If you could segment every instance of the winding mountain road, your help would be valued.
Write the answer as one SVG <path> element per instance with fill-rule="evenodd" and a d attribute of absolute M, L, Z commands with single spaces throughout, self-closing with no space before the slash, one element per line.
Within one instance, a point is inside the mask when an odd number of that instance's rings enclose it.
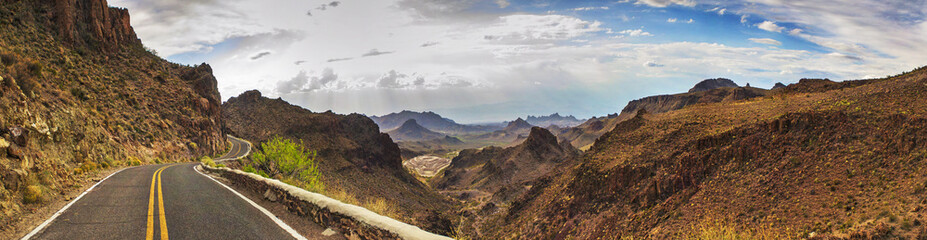
<path fill-rule="evenodd" d="M 199 163 L 180 163 L 142 166 L 124 169 L 109 176 L 86 191 L 45 222 L 22 239 L 234 239 L 304 239 L 294 230 L 265 210 L 224 185 L 198 172 L 194 167 Z M 229 136 L 231 151 L 216 161 L 234 159 L 247 155 L 250 151 L 250 143 Z"/>

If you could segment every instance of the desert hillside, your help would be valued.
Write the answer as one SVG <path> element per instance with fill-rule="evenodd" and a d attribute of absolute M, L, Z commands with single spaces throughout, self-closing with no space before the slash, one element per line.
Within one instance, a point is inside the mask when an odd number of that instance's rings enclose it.
<path fill-rule="evenodd" d="M 736 83 L 729 79 L 717 78 L 719 79 L 707 79 L 698 83 L 686 93 L 650 96 L 630 101 L 619 114 L 598 118 L 593 118 L 575 127 L 562 129 L 555 132 L 558 137 L 571 142 L 575 147 L 585 150 L 592 146 L 596 139 L 613 129 L 615 125 L 634 116 L 636 112 L 643 109 L 651 113 L 661 113 L 681 109 L 691 105 L 736 101 L 768 95 L 768 90 L 751 87 L 739 87 Z"/>
<path fill-rule="evenodd" d="M 67 191 L 83 187 L 85 176 L 95 176 L 101 169 L 149 163 L 183 161 L 224 151 L 226 143 L 220 129 L 220 97 L 209 65 L 187 66 L 170 63 L 147 51 L 130 26 L 128 12 L 124 9 L 109 8 L 106 0 L 80 0 L 76 1 L 0 1 L 0 175 L 3 181 L 0 187 L 0 226 L 10 226 L 32 209 L 57 200 Z"/>
<path fill-rule="evenodd" d="M 696 105 L 659 114 L 642 110 L 601 137 L 582 157 L 582 164 L 561 174 L 544 177 L 497 219 L 503 225 L 485 225 L 480 230 L 484 237 L 495 238 L 543 239 L 547 238 L 616 239 L 624 237 L 666 239 L 722 234 L 747 238 L 779 239 L 788 238 L 914 239 L 927 237 L 927 226 L 923 225 L 927 176 L 922 170 L 925 159 L 927 121 L 923 93 L 927 91 L 927 69 L 922 69 L 885 79 L 839 82 L 809 79 L 772 91 L 765 97 Z"/>
<path fill-rule="evenodd" d="M 253 142 L 257 145 L 278 136 L 300 142 L 302 146 L 318 154 L 316 160 L 326 189 L 324 194 L 338 198 L 346 194 L 357 200 L 358 204 L 369 208 L 372 203 L 383 205 L 384 214 L 441 234 L 450 234 L 453 227 L 451 223 L 452 217 L 449 212 L 454 203 L 447 198 L 441 196 L 419 181 L 403 168 L 398 145 L 386 133 L 381 133 L 377 125 L 370 119 L 360 114 L 342 115 L 330 112 L 316 113 L 298 106 L 292 105 L 280 99 L 270 99 L 262 96 L 260 92 L 253 90 L 231 98 L 223 104 L 223 116 L 228 132 Z M 270 176 L 280 178 L 287 176 Z"/>

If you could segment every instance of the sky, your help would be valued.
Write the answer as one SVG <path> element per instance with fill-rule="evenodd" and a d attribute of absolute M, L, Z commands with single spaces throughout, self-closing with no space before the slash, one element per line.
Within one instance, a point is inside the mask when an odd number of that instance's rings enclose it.
<path fill-rule="evenodd" d="M 144 44 L 169 61 L 192 65 L 206 62 L 213 67 L 223 100 L 255 88 L 268 97 L 279 98 L 311 110 L 382 115 L 403 110 L 432 111 L 462 123 L 501 121 L 532 115 L 562 114 L 585 118 L 619 112 L 628 101 L 652 95 L 685 92 L 696 83 L 707 78 L 727 77 L 742 85 L 769 88 L 777 82 L 793 83 L 802 78 L 824 78 L 844 80 L 886 77 L 927 64 L 927 0 L 751 0 L 729 1 L 701 0 L 523 0 L 110 0 L 109 5 L 128 8 L 135 31 Z"/>

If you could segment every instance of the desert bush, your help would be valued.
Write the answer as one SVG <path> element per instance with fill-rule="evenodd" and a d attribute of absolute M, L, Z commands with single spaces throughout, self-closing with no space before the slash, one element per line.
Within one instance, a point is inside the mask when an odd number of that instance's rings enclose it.
<path fill-rule="evenodd" d="M 17 83 L 22 92 L 28 96 L 32 96 L 37 89 L 38 87 L 38 83 L 33 80 L 32 78 L 28 77 L 25 77 L 18 79 Z"/>
<path fill-rule="evenodd" d="M 89 96 L 88 98 L 86 94 L 81 88 L 71 88 L 70 91 L 71 95 L 75 97 L 77 99 L 83 101 L 89 100 Z"/>
<path fill-rule="evenodd" d="M 216 163 L 213 160 L 213 159 L 207 156 L 205 156 L 201 158 L 200 161 L 204 164 L 211 167 L 216 167 Z"/>
<path fill-rule="evenodd" d="M 132 166 L 137 166 L 141 165 L 141 160 L 135 157 L 130 156 L 129 158 L 128 156 L 128 164 Z"/>
<path fill-rule="evenodd" d="M 38 62 L 32 62 L 27 65 L 27 70 L 34 76 L 41 76 L 43 69 L 44 71 L 44 66 L 42 63 Z"/>
<path fill-rule="evenodd" d="M 0 63 L 1 63 L 6 66 L 9 66 L 17 62 L 18 62 L 18 58 L 16 56 L 9 53 L 0 53 Z"/>
<path fill-rule="evenodd" d="M 299 180 L 308 184 L 306 188 L 307 190 L 319 192 L 324 190 L 324 185 L 320 179 L 321 175 L 315 162 L 316 152 L 308 150 L 291 140 L 279 137 L 274 138 L 261 144 L 261 150 L 254 153 L 252 157 L 257 169 L 265 170 L 273 175 L 279 174 L 288 177 L 294 177 Z"/>
<path fill-rule="evenodd" d="M 41 186 L 37 185 L 30 185 L 25 188 L 23 192 L 23 202 L 26 203 L 39 203 L 44 201 L 43 189 Z"/>

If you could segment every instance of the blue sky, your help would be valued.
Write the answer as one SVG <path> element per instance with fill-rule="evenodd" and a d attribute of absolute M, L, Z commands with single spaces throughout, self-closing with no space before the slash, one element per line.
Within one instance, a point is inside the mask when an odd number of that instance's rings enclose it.
<path fill-rule="evenodd" d="M 209 63 L 216 73 L 224 99 L 254 88 L 312 110 L 379 115 L 402 110 L 433 111 L 461 122 L 482 122 L 508 120 L 529 115 L 547 115 L 555 112 L 585 118 L 619 112 L 628 101 L 650 95 L 683 92 L 704 78 L 727 77 L 742 85 L 770 87 L 777 82 L 790 83 L 804 77 L 824 77 L 839 80 L 883 77 L 927 64 L 927 48 L 923 48 L 927 34 L 927 0 L 899 1 L 853 0 L 827 1 L 746 0 L 738 1 L 673 0 L 552 1 L 544 0 L 445 0 L 319 1 L 197 0 L 193 1 L 113 0 L 109 4 L 129 8 L 135 28 L 143 42 L 171 61 L 188 64 Z"/>

